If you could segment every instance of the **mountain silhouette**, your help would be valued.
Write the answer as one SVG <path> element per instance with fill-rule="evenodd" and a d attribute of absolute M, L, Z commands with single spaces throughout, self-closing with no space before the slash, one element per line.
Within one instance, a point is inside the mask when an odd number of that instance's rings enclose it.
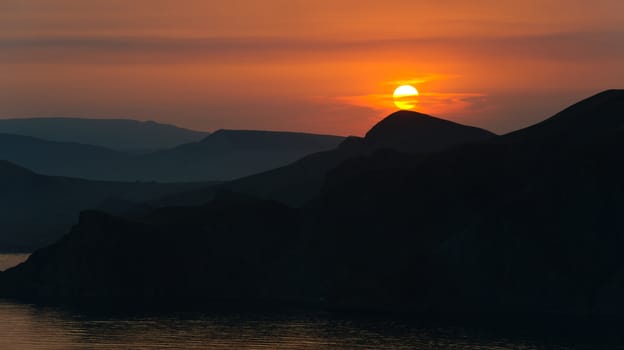
<path fill-rule="evenodd" d="M 100 176 L 105 177 L 107 172 L 115 172 L 121 165 L 129 163 L 130 155 L 102 147 L 77 143 L 49 141 L 26 136 L 7 134 L 0 134 L 0 159 L 6 160 L 40 173 L 51 175 L 65 175 L 83 178 L 96 178 Z"/>
<path fill-rule="evenodd" d="M 615 296 L 624 289 L 621 285 L 624 262 L 617 250 L 622 243 L 624 203 L 615 199 L 624 194 L 624 189 L 619 178 L 624 175 L 624 165 L 616 160 L 624 149 L 624 135 L 617 120 L 624 121 L 623 97 L 605 100 L 600 94 L 567 109 L 549 121 L 517 132 L 513 144 L 504 137 L 451 149 L 425 158 L 403 159 L 400 167 L 380 169 L 374 165 L 388 158 L 388 154 L 373 155 L 359 164 L 344 164 L 330 173 L 321 197 L 315 204 L 319 224 L 320 242 L 332 241 L 332 249 L 319 246 L 315 252 L 319 261 L 330 261 L 317 274 L 331 274 L 336 283 L 328 293 L 334 302 L 345 307 L 377 307 L 406 308 L 421 312 L 482 314 L 487 313 L 582 315 L 624 315 L 624 305 Z M 595 132 L 577 138 L 561 137 L 574 129 L 559 117 L 588 115 L 599 124 L 584 127 Z M 532 137 L 544 125 L 548 125 L 548 132 L 556 139 Z M 595 113 L 585 106 L 597 106 Z"/>
<path fill-rule="evenodd" d="M 194 300 L 214 298 L 270 298 L 277 293 L 289 294 L 282 268 L 297 237 L 291 234 L 298 226 L 297 212 L 279 203 L 226 194 L 207 205 L 190 208 L 167 208 L 158 210 L 139 221 L 130 221 L 99 212 L 89 211 L 81 213 L 78 225 L 58 242 L 33 253 L 30 259 L 44 264 L 30 264 L 21 268 L 48 281 L 46 286 L 33 281 L 35 288 L 59 287 L 64 290 L 64 297 L 80 300 L 85 296 L 75 292 L 78 288 L 91 297 L 116 296 L 150 300 L 150 295 L 176 295 Z M 159 255 L 164 245 L 168 246 L 168 256 L 181 257 L 187 265 L 182 271 Z M 106 264 L 91 264 L 94 252 L 98 256 L 105 252 L 108 256 Z M 182 228 L 175 239 L 171 239 L 170 230 L 174 227 Z M 14 291 L 19 291 L 22 286 L 17 280 Z M 263 234 L 253 235 L 248 233 L 261 230 Z M 3 273 L 8 283 L 12 276 Z M 88 269 L 90 277 L 83 276 Z M 98 253 L 86 247 L 96 248 Z M 216 283 L 225 279 L 228 283 Z"/>
<path fill-rule="evenodd" d="M 352 137 L 345 139 L 334 150 L 311 154 L 288 166 L 230 183 L 226 188 L 244 192 L 261 193 L 268 197 L 290 196 L 294 193 L 302 198 L 311 198 L 317 195 L 328 172 L 347 159 L 362 156 L 374 151 L 378 148 L 390 148 L 394 147 L 384 138 L 391 138 L 393 133 L 401 134 L 403 128 L 416 127 L 419 131 L 416 135 L 436 135 L 450 146 L 454 145 L 449 140 L 449 133 L 458 138 L 456 144 L 464 142 L 468 139 L 486 139 L 494 135 L 484 130 L 464 126 L 417 113 L 410 112 L 406 113 L 399 112 L 389 116 L 374 128 L 376 132 L 365 138 Z M 337 138 L 293 133 L 223 130 L 215 132 L 200 142 L 183 145 L 173 149 L 142 156 L 150 161 L 135 162 L 143 167 L 148 163 L 167 163 L 166 159 L 178 159 L 180 163 L 172 167 L 177 171 L 183 170 L 185 164 L 192 164 L 204 157 L 230 155 L 249 150 L 256 152 L 291 152 L 293 147 L 308 152 L 320 147 L 326 147 L 336 142 Z M 398 149 L 416 152 L 422 152 L 440 147 L 437 139 L 430 142 L 413 142 L 405 137 L 406 145 Z M 199 203 L 203 203 L 213 196 L 218 188 L 213 186 L 206 191 L 195 190 L 188 192 L 186 196 L 191 196 Z M 130 209 L 128 205 L 117 200 L 105 199 L 98 207 L 106 207 Z M 266 183 L 278 184 L 281 193 L 261 192 L 274 189 Z M 173 195 L 175 203 L 190 201 L 182 194 L 183 200 L 179 200 L 180 195 Z M 164 205 L 160 203 L 154 206 Z"/>
<path fill-rule="evenodd" d="M 103 147 L 120 151 L 142 152 L 170 148 L 186 143 L 198 141 L 210 134 L 209 133 L 181 128 L 173 125 L 157 123 L 152 121 L 140 121 L 128 119 L 94 119 L 72 118 L 23 118 L 18 119 L 0 119 L 0 133 L 28 136 L 51 141 L 87 144 Z"/>
<path fill-rule="evenodd" d="M 8 161 L 0 160 L 0 182 L 2 183 L 22 181 L 27 183 L 31 181 L 37 175 L 30 170 L 20 167 L 9 162 Z"/>
<path fill-rule="evenodd" d="M 467 126 L 413 111 L 402 110 L 394 113 L 384 119 L 367 132 L 364 140 L 368 147 L 374 149 L 388 148 L 407 153 L 423 153 L 439 151 L 459 144 L 483 140 L 496 135 L 481 128 Z"/>
<path fill-rule="evenodd" d="M 499 141 L 504 142 L 526 142 L 575 143 L 593 139 L 598 136 L 606 133 L 618 131 L 624 129 L 624 121 L 621 116 L 624 108 L 624 90 L 613 90 L 604 91 L 571 106 L 542 122 L 521 130 L 504 135 Z"/>
<path fill-rule="evenodd" d="M 137 178 L 149 179 L 150 174 L 157 174 L 153 179 L 160 181 L 199 181 L 208 179 L 217 180 L 229 180 L 249 175 L 285 165 L 309 154 L 334 148 L 342 141 L 344 137 L 290 132 L 259 131 L 251 130 L 219 130 L 199 142 L 182 145 L 172 149 L 145 155 L 134 161 L 132 169 L 136 169 Z"/>
<path fill-rule="evenodd" d="M 348 159 L 365 156 L 381 149 L 388 149 L 408 153 L 428 153 L 474 141 L 489 140 L 497 135 L 485 130 L 463 125 L 411 111 L 400 111 L 391 114 L 375 125 L 364 138 L 349 136 L 335 149 L 308 155 L 288 165 L 227 183 L 218 187 L 263 198 L 277 200 L 295 206 L 301 206 L 319 193 L 328 172 Z M 185 194 L 180 194 L 155 202 L 154 205 L 199 204 L 205 202 L 218 188 L 210 188 L 203 191 L 196 191 Z"/>
<path fill-rule="evenodd" d="M 234 130 L 220 130 L 199 141 L 185 144 L 170 149 L 138 154 L 134 153 L 117 151 L 103 147 L 77 143 L 49 141 L 26 136 L 7 134 L 0 134 L 0 159 L 4 159 L 42 174 L 73 177 L 102 181 L 148 181 L 171 182 L 191 182 L 234 179 L 285 165 L 308 154 L 333 148 L 342 141 L 343 137 L 300 133 Z"/>
<path fill-rule="evenodd" d="M 464 144 L 429 153 L 408 153 L 382 148 L 348 160 L 328 172 L 318 196 L 296 210 L 280 203 L 220 190 L 209 203 L 199 206 L 161 208 L 147 214 L 123 218 L 95 212 L 85 213 L 71 232 L 58 242 L 35 253 L 27 262 L 0 274 L 0 295 L 37 300 L 140 300 L 166 305 L 183 301 L 222 300 L 295 302 L 334 309 L 383 310 L 435 315 L 460 314 L 496 318 L 529 315 L 624 317 L 624 256 L 620 253 L 624 238 L 624 184 L 624 163 L 620 161 L 624 150 L 624 131 L 616 118 L 624 119 L 622 97 L 604 100 L 601 93 L 567 109 L 562 115 L 591 115 L 598 125 L 585 125 L 590 132 L 581 138 L 567 137 L 574 128 L 558 116 L 546 124 L 553 141 L 534 126 L 517 133 L 524 136 L 508 142 L 507 136 Z M 350 138 L 344 145 L 350 147 L 365 141 Z M 585 106 L 598 106 L 595 113 Z"/>
<path fill-rule="evenodd" d="M 164 184 L 135 182 L 131 183 L 106 182 L 40 175 L 9 162 L 0 160 L 0 251 L 30 251 L 53 242 L 67 232 L 76 221 L 81 210 L 88 209 L 105 209 L 115 213 L 121 213 L 127 209 L 134 208 L 143 201 L 173 193 L 203 186 L 206 184 Z M 120 203 L 126 203 L 124 208 Z"/>

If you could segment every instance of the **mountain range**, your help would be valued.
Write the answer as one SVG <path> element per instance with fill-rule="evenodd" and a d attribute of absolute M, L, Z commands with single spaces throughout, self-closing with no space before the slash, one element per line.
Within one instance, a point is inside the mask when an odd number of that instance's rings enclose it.
<path fill-rule="evenodd" d="M 333 148 L 342 141 L 343 137 L 287 132 L 256 131 L 240 130 L 219 130 L 198 141 L 183 144 L 172 148 L 140 153 L 124 152 L 90 144 L 44 140 L 28 136 L 9 134 L 0 134 L 0 158 L 45 175 L 63 176 L 105 181 L 139 181 L 184 182 L 227 180 L 242 177 L 288 164 L 308 154 Z"/>
<path fill-rule="evenodd" d="M 624 162 L 624 90 L 608 90 L 578 103 L 537 125 L 501 136 L 419 114 L 400 112 L 379 123 L 363 139 L 347 137 L 337 149 L 308 156 L 288 166 L 222 185 L 170 197 L 171 203 L 205 199 L 205 204 L 163 207 L 140 213 L 113 215 L 97 211 L 82 212 L 79 223 L 62 239 L 35 252 L 27 262 L 0 274 L 0 296 L 39 300 L 138 301 L 160 306 L 192 301 L 293 302 L 325 308 L 388 310 L 424 314 L 513 315 L 538 315 L 624 317 L 624 258 L 620 253 L 624 243 Z M 245 192 L 234 187 L 243 181 L 250 181 Z M 286 205 L 292 201 L 302 203 L 296 207 Z"/>
<path fill-rule="evenodd" d="M 380 150 L 392 150 L 408 154 L 421 154 L 439 151 L 466 143 L 489 139 L 497 135 L 483 129 L 459 124 L 412 111 L 398 111 L 385 118 L 374 126 L 364 137 L 348 137 L 335 149 L 311 154 L 287 165 L 215 186 L 200 191 L 178 194 L 154 202 L 156 206 L 202 204 L 218 190 L 223 189 L 255 196 L 260 198 L 277 200 L 292 206 L 301 206 L 318 194 L 328 173 L 337 166 L 349 159 L 365 156 Z"/>
<path fill-rule="evenodd" d="M 140 209 L 140 202 L 178 192 L 206 186 L 208 183 L 167 184 L 136 182 L 130 183 L 95 181 L 71 178 L 40 175 L 6 161 L 0 161 L 0 251 L 30 251 L 47 245 L 55 241 L 70 229 L 77 222 L 80 211 L 87 209 L 98 209 L 113 213 L 123 213 Z"/>
<path fill-rule="evenodd" d="M 173 125 L 159 123 L 151 121 L 140 121 L 128 119 L 95 119 L 73 118 L 18 118 L 13 119 L 0 119 L 0 133 L 34 137 L 42 140 L 93 145 L 113 149 L 119 151 L 143 152 L 171 148 L 187 143 L 199 141 L 209 135 L 209 133 L 181 128 Z"/>

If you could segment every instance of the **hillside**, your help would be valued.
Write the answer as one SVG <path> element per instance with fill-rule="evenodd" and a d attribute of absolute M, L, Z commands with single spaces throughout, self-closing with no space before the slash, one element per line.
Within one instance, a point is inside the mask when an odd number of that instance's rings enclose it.
<path fill-rule="evenodd" d="M 440 151 L 456 145 L 488 139 L 497 136 L 486 130 L 456 123 L 417 112 L 403 110 L 391 114 L 385 118 L 368 131 L 364 139 L 365 144 L 372 149 L 378 149 L 387 148 L 406 153 L 426 153 Z"/>
<path fill-rule="evenodd" d="M 204 179 L 229 180 L 238 178 L 286 165 L 306 155 L 335 148 L 344 138 L 335 136 L 288 132 L 259 131 L 251 130 L 219 130 L 199 142 L 187 144 L 168 150 L 152 153 L 136 159 L 132 168 L 137 174 L 136 178 L 150 179 L 150 175 L 157 181 L 198 181 Z"/>
<path fill-rule="evenodd" d="M 173 125 L 159 123 L 151 121 L 142 121 L 127 119 L 95 119 L 73 118 L 21 118 L 19 119 L 0 119 L 0 133 L 28 136 L 50 141 L 87 144 L 108 148 L 120 151 L 145 152 L 145 151 L 171 148 L 186 143 L 198 141 L 210 134 L 209 133 L 181 128 Z"/>
<path fill-rule="evenodd" d="M 49 141 L 26 136 L 7 134 L 0 134 L 0 160 L 5 160 L 46 175 L 67 176 L 91 179 L 96 178 L 108 178 L 120 172 L 126 164 L 130 164 L 133 157 L 125 153 L 93 145 L 74 143 Z"/>
<path fill-rule="evenodd" d="M 205 186 L 207 184 L 166 184 L 134 182 L 130 183 L 106 182 L 40 175 L 6 161 L 0 161 L 0 251 L 30 251 L 51 243 L 66 233 L 77 220 L 80 212 L 85 209 L 102 209 L 110 212 L 121 213 L 136 206 L 143 201 L 177 192 Z"/>
<path fill-rule="evenodd" d="M 7 134 L 0 134 L 0 159 L 4 159 L 42 174 L 48 175 L 74 177 L 102 181 L 147 181 L 170 182 L 191 182 L 231 180 L 286 165 L 309 154 L 333 148 L 342 141 L 343 137 L 300 133 L 238 130 L 220 130 L 197 142 L 187 143 L 170 149 L 138 154 L 130 152 L 123 152 L 88 144 L 50 141 L 27 136 Z"/>
<path fill-rule="evenodd" d="M 162 208 L 147 214 L 124 219 L 99 213 L 89 213 L 60 241 L 34 254 L 26 263 L 0 274 L 0 295 L 33 299 L 141 300 L 166 305 L 193 300 L 219 300 L 296 302 L 331 309 L 384 310 L 434 315 L 461 314 L 476 317 L 516 317 L 523 314 L 568 317 L 624 317 L 624 257 L 619 253 L 624 245 L 624 166 L 620 159 L 624 151 L 624 132 L 615 116 L 624 119 L 622 97 L 605 99 L 600 94 L 567 109 L 567 115 L 592 115 L 585 129 L 592 130 L 583 138 L 519 138 L 512 143 L 488 139 L 430 153 L 406 153 L 384 148 L 343 163 L 329 172 L 318 197 L 295 210 L 278 203 L 220 191 L 212 202 L 199 206 Z M 564 135 L 571 129 L 559 116 L 526 130 L 542 135 Z M 110 265 L 110 250 L 101 246 L 121 247 Z M 165 267 L 160 259 L 163 255 L 170 257 Z"/>
<path fill-rule="evenodd" d="M 302 205 L 316 196 L 319 192 L 329 171 L 349 159 L 366 156 L 379 150 L 388 149 L 408 154 L 422 154 L 434 152 L 471 142 L 493 139 L 496 135 L 486 130 L 459 124 L 416 112 L 400 111 L 391 114 L 378 123 L 363 138 L 349 137 L 335 149 L 325 152 L 312 154 L 286 166 L 231 182 L 222 186 L 230 190 L 254 195 L 262 198 L 273 199 L 296 206 Z"/>
<path fill-rule="evenodd" d="M 622 111 L 624 107 L 624 90 L 613 90 L 604 91 L 577 103 L 567 108 L 548 119 L 527 128 L 510 133 L 501 138 L 500 142 L 523 142 L 578 143 L 592 140 L 605 133 L 624 129 L 624 121 L 622 117 Z"/>

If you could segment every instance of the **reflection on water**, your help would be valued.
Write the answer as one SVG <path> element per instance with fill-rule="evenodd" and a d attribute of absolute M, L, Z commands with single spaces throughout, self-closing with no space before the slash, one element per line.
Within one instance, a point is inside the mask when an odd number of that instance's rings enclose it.
<path fill-rule="evenodd" d="M 6 254 L 0 253 L 0 271 L 3 271 L 7 269 L 15 266 L 23 262 L 28 258 L 30 254 Z"/>
<path fill-rule="evenodd" d="M 404 323 L 343 318 L 325 314 L 306 315 L 278 314 L 201 314 L 197 313 L 171 314 L 164 316 L 99 316 L 87 315 L 56 308 L 46 308 L 0 300 L 0 349 L 215 349 L 334 350 L 373 349 L 377 350 L 422 349 L 475 349 L 492 350 L 515 349 L 611 349 L 615 347 L 597 347 L 592 345 L 569 347 L 558 344 L 547 344 L 534 340 L 521 340 L 479 335 L 458 329 L 428 329 Z"/>

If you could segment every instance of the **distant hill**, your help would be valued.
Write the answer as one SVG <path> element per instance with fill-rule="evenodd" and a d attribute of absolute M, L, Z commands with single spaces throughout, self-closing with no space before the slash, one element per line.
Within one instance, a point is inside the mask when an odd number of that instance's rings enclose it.
<path fill-rule="evenodd" d="M 125 153 L 97 146 L 75 143 L 49 141 L 26 136 L 7 134 L 0 134 L 0 160 L 6 160 L 43 174 L 87 178 L 108 178 L 123 170 L 124 164 L 132 164 L 130 155 Z"/>
<path fill-rule="evenodd" d="M 351 137 L 347 139 L 337 148 L 327 152 L 310 155 L 296 162 L 283 167 L 232 182 L 223 186 L 234 191 L 251 194 L 265 198 L 273 199 L 297 206 L 306 202 L 318 194 L 329 171 L 349 159 L 368 155 L 378 150 L 388 149 L 409 154 L 422 154 L 435 152 L 470 142 L 489 140 L 497 135 L 483 129 L 459 124 L 416 112 L 408 111 L 400 111 L 391 114 L 375 125 L 363 138 Z"/>
<path fill-rule="evenodd" d="M 85 209 L 101 209 L 115 213 L 122 213 L 130 209 L 135 209 L 143 201 L 173 193 L 204 186 L 207 184 L 163 184 L 134 182 L 130 183 L 91 181 L 61 177 L 44 176 L 5 161 L 0 161 L 0 251 L 29 251 L 46 245 L 56 240 L 77 222 L 79 212 Z"/>
<path fill-rule="evenodd" d="M 391 114 L 375 125 L 364 138 L 350 137 L 344 140 L 337 148 L 323 152 L 311 154 L 285 166 L 233 181 L 219 186 L 234 191 L 253 195 L 263 198 L 276 200 L 295 206 L 300 206 L 318 194 L 329 171 L 349 159 L 368 155 L 378 150 L 389 149 L 410 154 L 421 154 L 439 151 L 466 143 L 493 139 L 496 135 L 483 129 L 459 124 L 412 111 L 400 111 Z M 205 191 L 176 195 L 158 204 L 198 204 L 206 200 L 215 189 L 206 189 Z"/>
<path fill-rule="evenodd" d="M 187 144 L 168 150 L 157 152 L 143 156 L 135 160 L 136 178 L 150 179 L 150 174 L 154 174 L 154 179 L 160 181 L 196 181 L 204 179 L 228 180 L 246 176 L 285 165 L 309 154 L 334 148 L 344 139 L 344 137 L 290 132 L 257 131 L 251 130 L 219 130 L 199 142 Z"/>
<path fill-rule="evenodd" d="M 624 133 L 618 118 L 624 119 L 621 91 L 616 99 L 593 97 L 568 110 L 565 115 L 590 115 L 587 137 L 525 137 L 509 142 L 495 138 L 465 144 L 430 153 L 406 153 L 384 148 L 344 162 L 330 171 L 318 197 L 296 210 L 279 203 L 228 192 L 217 192 L 214 200 L 202 206 L 161 208 L 145 215 L 122 218 L 96 212 L 85 213 L 70 233 L 54 244 L 36 252 L 27 262 L 0 274 L 0 295 L 30 299 L 132 301 L 146 301 L 152 305 L 225 299 L 243 302 L 295 302 L 334 309 L 389 310 L 420 315 L 459 315 L 517 319 L 518 315 L 573 317 L 624 317 L 624 256 L 620 253 L 624 244 L 624 161 Z M 569 135 L 569 123 L 557 118 L 523 131 Z M 614 111 L 603 114 L 591 111 Z"/>
<path fill-rule="evenodd" d="M 186 143 L 198 141 L 210 134 L 209 133 L 181 128 L 173 125 L 159 123 L 151 121 L 140 121 L 128 119 L 93 119 L 71 118 L 21 118 L 19 119 L 0 119 L 0 133 L 23 135 L 52 141 L 87 144 L 99 146 L 121 151 L 142 152 L 146 151 L 170 148 Z"/>
<path fill-rule="evenodd" d="M 334 148 L 342 141 L 343 137 L 300 133 L 238 130 L 220 130 L 197 142 L 189 143 L 170 149 L 143 154 L 133 154 L 85 144 L 49 141 L 26 136 L 6 134 L 0 134 L 0 159 L 4 159 L 42 174 L 83 178 L 94 180 L 121 181 L 195 182 L 199 181 L 230 180 L 288 164 L 308 154 Z"/>

